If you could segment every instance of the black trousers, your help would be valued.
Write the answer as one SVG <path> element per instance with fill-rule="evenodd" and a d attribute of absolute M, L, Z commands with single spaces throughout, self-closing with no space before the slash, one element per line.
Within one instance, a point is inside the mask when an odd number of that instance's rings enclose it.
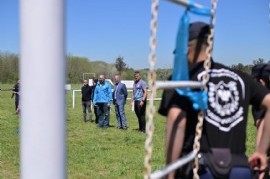
<path fill-rule="evenodd" d="M 98 124 L 98 120 L 97 107 L 98 106 L 94 105 L 94 109 L 95 119 L 95 123 Z"/>
<path fill-rule="evenodd" d="M 146 111 L 146 100 L 142 106 L 140 106 L 140 101 L 134 101 L 134 107 L 137 118 L 138 118 L 139 128 L 140 131 L 145 132 L 146 122 L 146 117 L 145 119 Z"/>

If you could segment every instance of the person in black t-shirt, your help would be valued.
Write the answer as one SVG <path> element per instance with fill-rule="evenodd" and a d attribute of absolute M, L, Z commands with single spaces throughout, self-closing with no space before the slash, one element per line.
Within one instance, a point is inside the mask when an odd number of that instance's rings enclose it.
<path fill-rule="evenodd" d="M 200 151 L 204 159 L 203 166 L 199 172 L 200 178 L 220 178 L 212 167 L 211 163 L 208 156 L 216 151 L 226 151 L 228 156 L 232 156 L 232 161 L 228 166 L 230 169 L 228 173 L 224 175 L 227 178 L 252 178 L 252 173 L 248 165 L 248 161 L 245 154 L 246 130 L 249 103 L 258 106 L 263 106 L 267 111 L 264 117 L 266 125 L 260 142 L 255 153 L 251 156 L 249 160 L 251 167 L 262 169 L 266 168 L 266 152 L 269 145 L 270 127 L 270 95 L 266 89 L 248 75 L 239 71 L 233 70 L 221 64 L 212 61 L 209 73 L 210 78 L 207 84 L 208 92 L 208 108 L 205 112 Z M 179 95 L 175 89 L 164 91 L 159 109 L 161 115 L 167 116 L 166 137 L 166 164 L 174 162 L 180 157 L 188 153 L 193 150 L 193 144 L 198 111 L 193 109 L 192 103 L 188 97 Z M 190 23 L 188 49 L 189 76 L 192 81 L 202 81 L 202 78 L 205 73 L 203 65 L 206 58 L 207 37 L 209 33 L 209 25 L 201 22 Z M 188 164 L 175 172 L 171 172 L 167 178 L 192 178 L 192 168 L 188 171 Z M 220 165 L 225 163 L 221 160 Z M 225 157 L 225 160 L 229 159 Z"/>
<path fill-rule="evenodd" d="M 263 64 L 258 64 L 253 67 L 252 70 L 252 77 L 262 85 L 268 89 L 269 91 L 270 89 L 270 64 L 262 63 Z M 264 126 L 264 121 L 262 120 L 265 114 L 265 109 L 262 109 L 258 106 L 252 106 L 252 113 L 255 125 L 257 127 L 258 131 L 256 142 L 257 146 L 259 142 L 262 134 L 263 124 Z M 268 149 L 268 157 L 270 152 Z"/>
<path fill-rule="evenodd" d="M 263 64 L 258 64 L 253 67 L 252 70 L 252 74 L 251 72 L 252 77 L 262 85 L 266 87 L 269 91 L 270 89 L 270 79 L 269 81 L 270 75 L 270 64 L 269 64 L 261 63 Z M 257 127 L 259 127 L 262 119 L 265 113 L 265 110 L 260 108 L 259 106 L 252 106 L 252 114 L 255 121 L 256 128 Z"/>
<path fill-rule="evenodd" d="M 88 121 L 86 119 L 86 111 L 88 111 L 89 122 L 93 122 L 92 117 L 91 102 L 92 98 L 93 88 L 90 86 L 89 85 L 87 80 L 84 80 L 83 83 L 83 85 L 81 89 L 82 97 L 82 102 L 83 114 L 83 118 L 84 122 Z"/>

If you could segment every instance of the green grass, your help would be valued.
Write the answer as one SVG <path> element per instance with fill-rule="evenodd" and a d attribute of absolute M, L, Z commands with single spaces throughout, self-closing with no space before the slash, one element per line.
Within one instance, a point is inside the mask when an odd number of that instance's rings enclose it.
<path fill-rule="evenodd" d="M 145 151 L 144 146 L 146 135 L 137 131 L 138 127 L 138 122 L 134 112 L 130 110 L 129 105 L 126 105 L 126 112 L 129 129 L 126 131 L 116 129 L 117 125 L 115 117 L 114 110 L 111 111 L 110 123 L 111 127 L 105 130 L 98 129 L 94 123 L 86 123 L 82 122 L 82 113 L 80 103 L 80 94 L 76 93 L 76 104 L 75 109 L 72 109 L 72 101 L 70 91 L 67 95 L 67 174 L 69 179 L 88 178 L 142 178 L 143 174 L 143 165 Z M 1 92 L 0 93 L 0 178 L 8 179 L 19 178 L 19 137 L 16 133 L 20 120 L 15 113 L 14 104 L 14 99 L 10 99 L 11 92 Z M 153 170 L 163 167 L 164 159 L 165 118 L 157 114 L 154 121 L 155 129 L 153 142 L 154 148 L 152 162 L 152 166 Z M 250 115 L 250 119 L 248 122 L 247 155 L 251 154 L 254 150 L 255 138 L 256 130 Z M 73 86 L 73 89 L 79 89 L 80 85 Z M 5 85 L 1 88 L 7 88 L 13 85 Z M 159 106 L 158 101 L 155 106 Z"/>

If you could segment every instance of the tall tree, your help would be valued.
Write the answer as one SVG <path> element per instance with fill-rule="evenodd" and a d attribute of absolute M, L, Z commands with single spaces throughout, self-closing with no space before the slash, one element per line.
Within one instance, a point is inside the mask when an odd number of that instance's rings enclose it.
<path fill-rule="evenodd" d="M 119 55 L 116 59 L 115 64 L 115 66 L 119 74 L 121 75 L 122 72 L 127 68 L 127 64 L 124 62 L 124 58 L 120 56 Z"/>
<path fill-rule="evenodd" d="M 262 64 L 262 63 L 266 63 L 266 61 L 262 58 L 258 58 L 257 60 L 253 60 L 253 65 Z"/>
<path fill-rule="evenodd" d="M 251 74 L 251 71 L 252 65 L 244 65 L 241 63 L 237 63 L 239 64 L 235 64 L 231 66 L 231 68 L 237 70 L 241 71 L 245 73 Z"/>

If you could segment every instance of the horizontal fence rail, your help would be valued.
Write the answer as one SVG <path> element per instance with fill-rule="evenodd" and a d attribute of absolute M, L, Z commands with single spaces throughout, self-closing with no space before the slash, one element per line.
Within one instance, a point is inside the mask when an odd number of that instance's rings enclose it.
<path fill-rule="evenodd" d="M 159 179 L 165 176 L 171 172 L 181 167 L 194 159 L 196 155 L 196 153 L 197 152 L 193 151 L 191 152 L 187 155 L 179 159 L 175 162 L 168 165 L 164 168 L 160 170 L 158 170 L 152 173 L 150 176 L 151 179 Z"/>

